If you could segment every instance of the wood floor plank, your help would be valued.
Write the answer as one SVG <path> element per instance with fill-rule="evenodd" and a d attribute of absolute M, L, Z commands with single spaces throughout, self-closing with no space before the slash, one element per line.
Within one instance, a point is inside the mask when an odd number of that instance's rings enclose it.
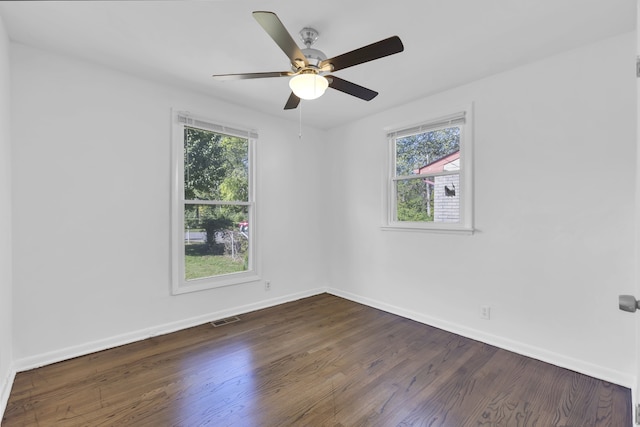
<path fill-rule="evenodd" d="M 17 374 L 1 426 L 331 426 L 550 427 L 631 427 L 631 399 L 630 390 L 327 294 L 321 295 L 242 315 L 240 321 L 216 328 L 207 324 Z"/>

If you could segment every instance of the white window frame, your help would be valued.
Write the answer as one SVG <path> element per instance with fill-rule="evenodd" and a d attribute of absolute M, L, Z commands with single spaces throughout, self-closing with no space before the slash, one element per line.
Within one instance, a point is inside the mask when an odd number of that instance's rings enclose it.
<path fill-rule="evenodd" d="M 463 108 L 452 109 L 442 114 L 436 114 L 419 124 L 385 129 L 387 133 L 387 169 L 385 189 L 385 209 L 383 230 L 411 231 L 441 232 L 449 233 L 472 234 L 474 230 L 473 213 L 473 117 L 472 104 Z M 460 221 L 456 223 L 446 222 L 420 222 L 398 221 L 396 217 L 397 206 L 396 181 L 402 181 L 403 177 L 396 176 L 396 150 L 395 143 L 396 139 L 408 136 L 451 127 L 459 124 L 461 130 L 460 135 Z M 448 173 L 440 173 L 437 175 L 445 175 Z M 424 177 L 431 177 L 431 174 Z"/>
<path fill-rule="evenodd" d="M 258 135 L 256 131 L 239 127 L 222 125 L 216 121 L 199 116 L 195 116 L 187 112 L 173 110 L 172 115 L 172 188 L 171 193 L 172 209 L 171 232 L 172 262 L 172 285 L 171 290 L 174 295 L 252 282 L 260 280 L 257 268 L 257 246 L 255 189 L 256 185 L 255 175 L 256 149 Z M 196 128 L 248 139 L 249 161 L 249 185 L 248 200 L 244 202 L 233 202 L 234 205 L 243 205 L 248 207 L 248 218 L 251 236 L 249 240 L 249 265 L 246 271 L 189 280 L 185 280 L 184 227 L 184 205 L 193 203 L 184 199 L 184 133 L 185 127 Z M 196 204 L 205 204 L 218 205 L 226 203 L 219 201 L 198 200 Z"/>

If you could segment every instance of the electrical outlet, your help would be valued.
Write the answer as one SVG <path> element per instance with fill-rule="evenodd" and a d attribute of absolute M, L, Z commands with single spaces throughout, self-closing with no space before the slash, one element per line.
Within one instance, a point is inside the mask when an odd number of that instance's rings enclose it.
<path fill-rule="evenodd" d="M 490 320 L 491 307 L 489 306 L 481 306 L 480 309 L 480 318 L 486 320 Z"/>
<path fill-rule="evenodd" d="M 265 281 L 264 284 L 265 291 L 267 291 L 271 290 L 271 282 L 269 281 Z"/>

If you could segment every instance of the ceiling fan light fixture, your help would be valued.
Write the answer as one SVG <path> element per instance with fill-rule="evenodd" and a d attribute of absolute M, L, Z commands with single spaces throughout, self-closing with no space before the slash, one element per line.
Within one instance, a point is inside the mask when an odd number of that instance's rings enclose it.
<path fill-rule="evenodd" d="M 318 98 L 323 95 L 329 84 L 327 79 L 323 76 L 313 73 L 303 73 L 295 76 L 290 80 L 289 85 L 294 94 L 301 99 L 310 100 Z"/>

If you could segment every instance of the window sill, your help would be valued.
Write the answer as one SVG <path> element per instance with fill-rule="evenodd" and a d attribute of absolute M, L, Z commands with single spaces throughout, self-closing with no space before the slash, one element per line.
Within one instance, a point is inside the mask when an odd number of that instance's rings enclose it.
<path fill-rule="evenodd" d="M 386 225 L 381 227 L 382 232 L 383 231 L 418 232 L 436 233 L 443 234 L 473 235 L 475 230 L 475 229 L 471 227 L 447 225 L 437 226 L 431 225 L 427 226 L 415 223 L 409 223 L 407 224 L 400 224 Z"/>
<path fill-rule="evenodd" d="M 249 274 L 235 275 L 232 274 L 227 277 L 221 276 L 214 279 L 210 278 L 196 279 L 181 282 L 178 286 L 174 286 L 172 294 L 175 295 L 220 288 L 221 287 L 231 286 L 245 284 L 260 281 L 261 277 L 254 273 Z"/>

